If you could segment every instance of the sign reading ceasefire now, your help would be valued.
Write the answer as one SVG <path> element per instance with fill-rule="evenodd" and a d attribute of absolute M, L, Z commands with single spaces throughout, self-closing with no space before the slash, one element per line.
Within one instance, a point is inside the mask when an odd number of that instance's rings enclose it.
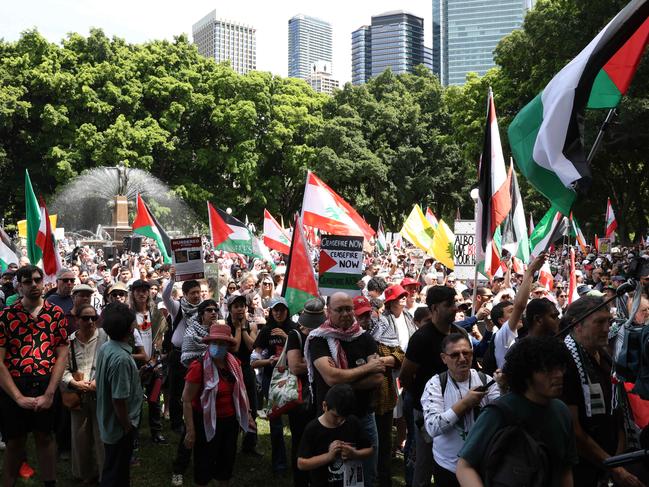
<path fill-rule="evenodd" d="M 326 235 L 321 237 L 321 248 L 318 268 L 320 293 L 324 296 L 329 296 L 336 292 L 344 292 L 351 296 L 361 295 L 358 283 L 363 277 L 363 236 L 346 236 Z"/>

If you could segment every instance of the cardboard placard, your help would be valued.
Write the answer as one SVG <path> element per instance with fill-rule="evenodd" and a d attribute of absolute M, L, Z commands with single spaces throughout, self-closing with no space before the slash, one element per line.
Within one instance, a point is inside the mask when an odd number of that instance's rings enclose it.
<path fill-rule="evenodd" d="M 337 292 L 344 292 L 351 296 L 360 295 L 360 290 L 357 284 L 363 277 L 363 237 L 357 236 L 348 236 L 326 235 L 321 237 L 321 244 L 319 264 L 319 289 L 322 296 L 329 296 Z"/>
<path fill-rule="evenodd" d="M 184 281 L 192 279 L 202 279 L 205 277 L 203 252 L 202 242 L 200 237 L 186 237 L 188 238 L 171 239 L 172 259 L 174 265 L 176 269 L 176 281 Z"/>

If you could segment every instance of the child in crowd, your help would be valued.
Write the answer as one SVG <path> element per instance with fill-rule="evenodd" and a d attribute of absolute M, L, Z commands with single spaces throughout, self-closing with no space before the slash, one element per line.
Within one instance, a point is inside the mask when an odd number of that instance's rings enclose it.
<path fill-rule="evenodd" d="M 362 459 L 372 456 L 373 449 L 357 418 L 349 413 L 353 408 L 355 397 L 352 387 L 347 384 L 337 384 L 328 391 L 323 402 L 323 414 L 307 425 L 302 438 L 298 455 L 298 469 L 310 472 L 311 487 L 363 487 Z"/>

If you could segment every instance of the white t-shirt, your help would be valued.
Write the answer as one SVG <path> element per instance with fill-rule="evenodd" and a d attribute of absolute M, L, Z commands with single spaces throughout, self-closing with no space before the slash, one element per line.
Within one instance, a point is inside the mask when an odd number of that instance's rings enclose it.
<path fill-rule="evenodd" d="M 152 337 L 152 329 L 150 315 L 148 312 L 143 313 L 137 312 L 136 317 L 138 328 L 141 338 L 144 349 L 148 357 L 152 357 L 153 348 Z"/>
<path fill-rule="evenodd" d="M 494 336 L 494 348 L 496 361 L 498 369 L 502 369 L 505 363 L 505 355 L 518 336 L 518 331 L 512 331 L 509 326 L 509 322 L 507 320 L 496 333 Z"/>
<path fill-rule="evenodd" d="M 393 316 L 395 323 L 400 346 L 403 351 L 406 351 L 410 336 L 405 317 L 404 313 L 402 312 L 399 317 Z"/>

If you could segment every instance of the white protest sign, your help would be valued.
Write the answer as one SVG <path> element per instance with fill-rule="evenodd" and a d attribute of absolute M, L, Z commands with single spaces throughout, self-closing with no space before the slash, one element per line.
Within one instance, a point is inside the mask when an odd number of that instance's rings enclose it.
<path fill-rule="evenodd" d="M 476 256 L 476 244 L 475 240 L 476 224 L 474 220 L 456 220 L 454 226 L 455 241 L 454 246 L 454 272 L 457 279 L 466 280 L 471 280 L 475 278 Z M 487 281 L 488 278 L 479 273 L 478 279 Z"/>
<path fill-rule="evenodd" d="M 184 281 L 192 279 L 202 279 L 205 277 L 204 268 L 203 249 L 200 237 L 186 237 L 188 238 L 171 239 L 172 258 L 176 271 L 176 281 Z"/>
<path fill-rule="evenodd" d="M 329 296 L 336 292 L 344 292 L 351 296 L 356 296 L 361 294 L 357 284 L 362 278 L 363 272 L 363 237 L 326 235 L 321 237 L 321 248 L 318 268 L 319 274 L 319 291 L 324 296 Z"/>

